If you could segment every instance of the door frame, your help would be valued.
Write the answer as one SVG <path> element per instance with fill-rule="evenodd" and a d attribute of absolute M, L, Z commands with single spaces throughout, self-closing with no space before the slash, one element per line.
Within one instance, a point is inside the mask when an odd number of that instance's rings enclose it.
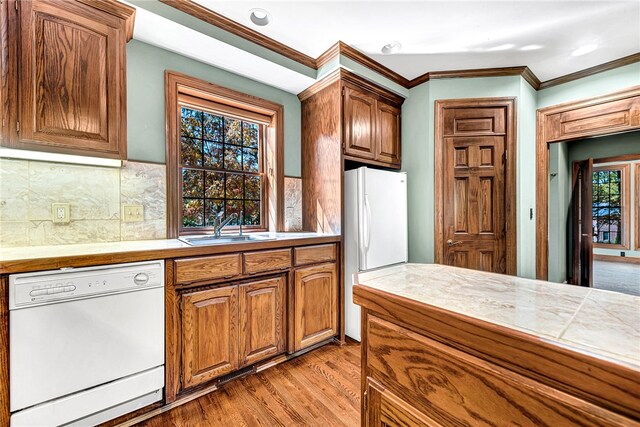
<path fill-rule="evenodd" d="M 494 98 L 473 98 L 435 101 L 435 115 L 434 119 L 435 129 L 434 152 L 435 190 L 435 231 L 434 235 L 435 255 L 435 263 L 443 265 L 444 259 L 444 172 L 443 166 L 445 152 L 443 118 L 444 110 L 452 108 L 468 108 L 479 107 L 483 108 L 498 107 L 505 107 L 507 112 L 506 123 L 506 137 L 505 148 L 507 155 L 505 166 L 505 210 L 506 232 L 505 238 L 506 248 L 506 273 L 510 275 L 516 275 L 517 271 L 516 190 L 517 142 L 517 97 L 498 97 Z"/>
<path fill-rule="evenodd" d="M 573 134 L 569 137 L 552 137 L 553 125 L 549 117 L 559 113 L 574 112 L 584 109 L 597 107 L 602 113 L 592 112 L 593 119 L 607 113 L 608 104 L 627 98 L 640 97 L 640 86 L 634 86 L 626 89 L 601 96 L 564 103 L 543 108 L 537 110 L 536 137 L 536 279 L 547 280 L 548 276 L 548 238 L 549 228 L 548 208 L 549 186 L 549 144 L 602 136 L 639 130 L 640 126 L 634 126 L 626 124 L 617 128 L 607 127 L 593 129 L 577 134 Z"/>

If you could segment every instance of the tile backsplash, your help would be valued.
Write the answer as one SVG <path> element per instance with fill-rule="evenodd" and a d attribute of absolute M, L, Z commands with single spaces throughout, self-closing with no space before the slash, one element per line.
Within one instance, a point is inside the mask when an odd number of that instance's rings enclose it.
<path fill-rule="evenodd" d="M 0 159 L 0 247 L 31 246 L 104 242 L 126 240 L 160 239 L 166 237 L 166 170 L 164 165 L 128 161 L 122 168 L 108 168 L 22 160 Z M 66 224 L 53 224 L 51 208 L 51 203 L 70 203 L 70 222 Z M 124 223 L 121 219 L 124 204 L 144 205 L 144 221 Z"/>
<path fill-rule="evenodd" d="M 284 183 L 285 197 L 284 196 L 285 204 L 285 231 L 293 232 L 296 231 L 302 231 L 302 182 L 301 178 L 289 177 L 285 177 Z"/>

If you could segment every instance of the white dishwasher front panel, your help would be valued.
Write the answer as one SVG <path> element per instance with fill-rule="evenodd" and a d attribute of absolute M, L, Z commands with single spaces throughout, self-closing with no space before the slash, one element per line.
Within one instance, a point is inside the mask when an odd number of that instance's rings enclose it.
<path fill-rule="evenodd" d="M 83 390 L 164 364 L 164 287 L 137 289 L 133 291 L 65 301 L 10 311 L 10 406 L 12 412 L 40 403 Z"/>

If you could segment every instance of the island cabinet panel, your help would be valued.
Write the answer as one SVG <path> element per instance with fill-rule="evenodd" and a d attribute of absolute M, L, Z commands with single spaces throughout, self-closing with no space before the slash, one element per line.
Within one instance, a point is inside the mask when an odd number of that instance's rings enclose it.
<path fill-rule="evenodd" d="M 238 369 L 238 286 L 229 286 L 220 288 L 200 291 L 184 294 L 182 298 L 182 378 L 184 387 L 189 387 L 203 383 Z"/>
<path fill-rule="evenodd" d="M 240 337 L 239 347 L 240 367 L 247 366 L 285 351 L 285 302 L 286 276 L 280 277 L 240 285 L 239 289 Z"/>
<path fill-rule="evenodd" d="M 376 316 L 366 311 L 366 356 L 364 360 L 367 382 L 382 385 L 372 393 L 367 394 L 368 416 L 363 418 L 363 425 L 388 426 L 423 425 L 427 426 L 492 425 L 547 426 L 579 425 L 584 426 L 637 426 L 638 423 L 559 390 L 459 350 Z"/>
<path fill-rule="evenodd" d="M 294 349 L 297 351 L 330 338 L 338 333 L 338 285 L 336 264 L 332 263 L 309 267 L 299 268 L 295 271 L 293 320 L 294 336 Z"/>
<path fill-rule="evenodd" d="M 103 5 L 97 2 L 90 5 L 79 1 L 32 0 L 19 2 L 19 25 L 14 38 L 19 47 L 19 75 L 16 98 L 21 100 L 17 113 L 16 130 L 17 136 L 12 147 L 126 159 L 126 61 L 127 23 L 124 17 L 133 15 L 134 10 L 116 2 Z"/>
<path fill-rule="evenodd" d="M 372 96 L 366 94 L 350 86 L 344 86 L 344 109 L 345 127 L 344 131 L 345 139 L 344 150 L 346 154 L 366 159 L 374 159 L 376 154 L 377 127 L 376 121 L 377 117 L 376 104 L 376 99 Z"/>

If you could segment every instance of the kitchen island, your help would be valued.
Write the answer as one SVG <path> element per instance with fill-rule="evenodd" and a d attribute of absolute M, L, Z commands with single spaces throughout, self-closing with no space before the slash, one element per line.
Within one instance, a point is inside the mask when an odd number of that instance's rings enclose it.
<path fill-rule="evenodd" d="M 362 423 L 369 426 L 420 425 L 429 426 L 480 425 L 562 426 L 567 425 L 640 426 L 640 297 L 439 265 L 406 264 L 356 275 L 353 300 L 362 307 Z"/>

